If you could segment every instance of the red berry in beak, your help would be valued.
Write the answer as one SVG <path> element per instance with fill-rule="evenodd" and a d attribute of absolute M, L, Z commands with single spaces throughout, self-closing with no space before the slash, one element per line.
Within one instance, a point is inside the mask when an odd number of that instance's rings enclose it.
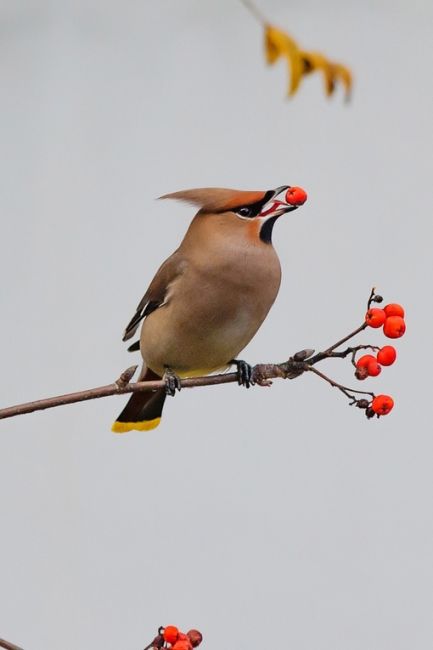
<path fill-rule="evenodd" d="M 299 206 L 305 203 L 307 199 L 307 194 L 301 187 L 293 186 L 287 190 L 285 198 L 286 202 L 290 205 Z"/>

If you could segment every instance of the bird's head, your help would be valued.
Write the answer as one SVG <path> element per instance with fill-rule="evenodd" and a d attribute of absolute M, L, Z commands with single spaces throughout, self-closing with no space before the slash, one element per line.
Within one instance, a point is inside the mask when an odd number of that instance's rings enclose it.
<path fill-rule="evenodd" d="M 307 194 L 301 187 L 281 186 L 273 190 L 263 191 L 247 191 L 219 188 L 206 188 L 181 191 L 165 195 L 159 198 L 167 198 L 180 200 L 190 203 L 199 207 L 199 215 L 209 215 L 213 214 L 228 215 L 232 220 L 234 215 L 239 221 L 243 222 L 248 231 L 254 237 L 258 237 L 263 243 L 271 243 L 272 232 L 273 226 L 277 218 L 284 214 L 295 210 L 307 200 Z"/>

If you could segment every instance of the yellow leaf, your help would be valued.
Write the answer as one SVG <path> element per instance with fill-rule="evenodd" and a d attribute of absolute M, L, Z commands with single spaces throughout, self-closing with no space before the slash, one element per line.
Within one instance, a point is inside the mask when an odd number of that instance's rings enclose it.
<path fill-rule="evenodd" d="M 304 65 L 304 74 L 307 75 L 319 70 L 323 73 L 325 85 L 325 91 L 328 97 L 332 94 L 335 88 L 334 73 L 331 63 L 321 54 L 317 52 L 312 52 L 302 51 L 301 55 Z"/>
<path fill-rule="evenodd" d="M 281 57 L 285 58 L 289 65 L 289 70 L 290 76 L 288 92 L 289 96 L 294 95 L 299 87 L 303 72 L 303 65 L 299 49 L 295 41 L 286 33 L 270 25 L 265 25 L 265 53 L 268 64 L 273 64 Z"/>
<path fill-rule="evenodd" d="M 306 75 L 316 71 L 322 72 L 325 84 L 325 91 L 327 96 L 331 96 L 335 89 L 337 81 L 341 81 L 345 88 L 346 100 L 349 99 L 352 85 L 352 78 L 351 71 L 346 67 L 341 64 L 330 61 L 323 55 L 317 52 L 302 51 L 301 56 L 304 66 L 304 74 Z"/>
<path fill-rule="evenodd" d="M 267 23 L 264 23 L 265 33 L 265 54 L 267 63 L 271 65 L 282 58 L 287 61 L 289 68 L 289 78 L 288 95 L 293 96 L 299 88 L 302 78 L 316 71 L 320 71 L 323 76 L 326 95 L 331 97 L 339 81 L 344 86 L 346 99 L 349 100 L 353 81 L 350 69 L 339 63 L 331 61 L 320 53 L 301 50 L 295 40 L 285 32 Z"/>
<path fill-rule="evenodd" d="M 353 82 L 352 74 L 349 68 L 341 64 L 335 63 L 333 64 L 335 71 L 335 76 L 340 78 L 341 82 L 345 89 L 345 96 L 347 102 L 350 99 Z"/>

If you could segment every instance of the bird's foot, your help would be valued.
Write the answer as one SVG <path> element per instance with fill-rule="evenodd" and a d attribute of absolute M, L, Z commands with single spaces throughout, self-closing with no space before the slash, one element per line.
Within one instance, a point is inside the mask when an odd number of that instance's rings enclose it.
<path fill-rule="evenodd" d="M 254 384 L 253 377 L 253 370 L 252 366 L 243 360 L 234 359 L 229 363 L 236 365 L 238 378 L 238 384 L 247 388 Z"/>
<path fill-rule="evenodd" d="M 181 391 L 181 379 L 173 370 L 169 368 L 165 368 L 165 372 L 163 376 L 163 379 L 165 383 L 165 391 L 167 395 L 171 396 L 175 396 L 176 390 Z"/>

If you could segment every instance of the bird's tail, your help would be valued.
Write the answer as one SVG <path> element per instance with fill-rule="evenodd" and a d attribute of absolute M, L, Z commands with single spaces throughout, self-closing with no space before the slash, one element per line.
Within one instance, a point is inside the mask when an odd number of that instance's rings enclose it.
<path fill-rule="evenodd" d="M 112 426 L 112 431 L 116 433 L 125 433 L 132 430 L 146 431 L 155 428 L 159 425 L 166 396 L 165 389 L 159 389 L 154 392 L 137 392 L 132 394 L 125 407 Z M 160 379 L 161 378 L 149 369 L 144 368 L 139 378 L 140 381 Z"/>

